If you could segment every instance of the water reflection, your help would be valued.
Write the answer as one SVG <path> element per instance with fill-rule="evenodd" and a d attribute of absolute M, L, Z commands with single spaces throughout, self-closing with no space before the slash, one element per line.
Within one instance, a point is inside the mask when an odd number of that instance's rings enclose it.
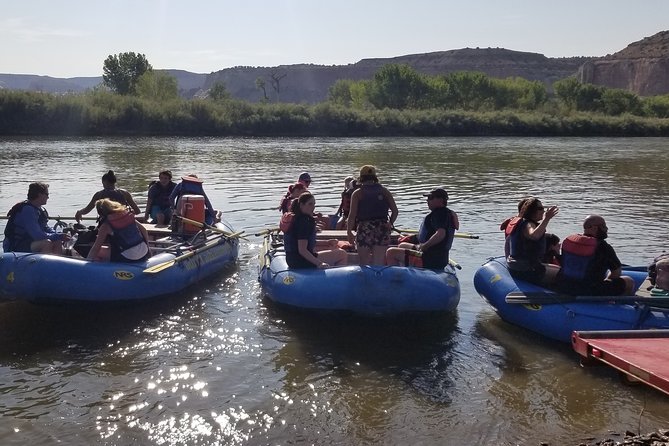
<path fill-rule="evenodd" d="M 502 253 L 503 240 L 498 223 L 515 212 L 518 199 L 533 193 L 562 209 L 550 226 L 561 237 L 580 230 L 583 217 L 594 210 L 607 218 L 611 243 L 625 263 L 644 264 L 664 247 L 669 209 L 669 153 L 666 139 L 542 138 L 83 138 L 51 139 L 14 138 L 0 140 L 0 209 L 6 210 L 25 196 L 29 182 L 41 180 L 52 184 L 47 208 L 52 215 L 73 215 L 100 186 L 100 176 L 111 168 L 119 175 L 119 186 L 128 189 L 141 207 L 145 204 L 148 182 L 166 167 L 178 177 L 192 171 L 203 177 L 208 195 L 234 227 L 253 231 L 278 224 L 278 199 L 301 171 L 310 171 L 321 212 L 336 210 L 343 179 L 365 164 L 377 164 L 381 181 L 393 192 L 400 210 L 397 226 L 415 229 L 427 210 L 422 193 L 440 184 L 450 190 L 450 206 L 459 214 L 463 230 L 480 235 L 481 240 L 456 240 L 451 253 L 463 268 L 459 275 L 463 295 L 455 316 L 424 321 L 387 322 L 349 318 L 323 319 L 278 309 L 261 300 L 257 276 L 258 237 L 241 243 L 238 267 L 175 298 L 134 307 L 103 309 L 40 308 L 16 303 L 0 303 L 0 416 L 0 440 L 5 444 L 64 442 L 70 444 L 290 444 L 538 444 L 576 444 L 575 438 L 614 429 L 651 430 L 668 424 L 665 397 L 641 388 L 621 387 L 612 372 L 579 368 L 577 358 L 564 346 L 549 342 L 502 322 L 475 292 L 470 279 L 486 258 Z"/>

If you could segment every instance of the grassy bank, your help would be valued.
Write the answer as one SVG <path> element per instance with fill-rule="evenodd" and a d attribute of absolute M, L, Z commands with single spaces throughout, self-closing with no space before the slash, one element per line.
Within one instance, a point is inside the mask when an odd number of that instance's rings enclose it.
<path fill-rule="evenodd" d="M 669 119 L 649 118 L 631 115 L 611 116 L 596 113 L 547 111 L 525 112 L 510 110 L 482 112 L 437 109 L 421 110 L 362 110 L 326 103 L 315 105 L 281 104 L 257 104 L 234 100 L 215 101 L 208 99 L 157 101 L 99 91 L 78 95 L 57 96 L 43 93 L 11 91 L 0 91 L 0 135 L 105 136 L 114 135 L 263 136 L 669 136 Z"/>

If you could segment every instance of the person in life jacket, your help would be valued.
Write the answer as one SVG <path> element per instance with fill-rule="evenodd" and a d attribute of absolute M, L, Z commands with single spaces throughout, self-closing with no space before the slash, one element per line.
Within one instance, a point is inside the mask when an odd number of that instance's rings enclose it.
<path fill-rule="evenodd" d="M 159 173 L 159 180 L 153 183 L 149 188 L 146 208 L 145 213 L 145 220 L 148 221 L 150 216 L 153 221 L 159 225 L 169 224 L 172 213 L 170 200 L 170 196 L 177 184 L 172 181 L 172 174 L 170 170 L 164 170 Z"/>
<path fill-rule="evenodd" d="M 119 262 L 127 263 L 144 261 L 151 255 L 148 243 L 148 234 L 145 228 L 135 219 L 135 215 L 123 205 L 110 199 L 102 199 L 97 201 L 95 206 L 100 217 L 100 222 L 96 239 L 88 254 L 87 259 L 92 260 Z M 109 243 L 109 249 L 102 249 L 105 242 Z"/>
<path fill-rule="evenodd" d="M 511 276 L 517 279 L 543 285 L 553 283 L 559 271 L 559 267 L 542 263 L 545 254 L 546 246 L 545 235 L 549 221 L 558 214 L 559 210 L 556 206 L 552 206 L 546 210 L 540 200 L 534 196 L 525 200 L 521 208 L 519 219 L 510 221 L 506 229 L 509 233 L 509 254 L 507 258 L 507 263 Z"/>
<path fill-rule="evenodd" d="M 630 277 L 621 275 L 622 270 L 621 263 L 614 250 L 605 240 L 608 236 L 608 228 L 603 217 L 596 215 L 588 215 L 583 223 L 583 234 L 573 234 L 565 238 L 562 244 L 562 266 L 558 279 L 558 287 L 565 293 L 580 295 L 632 295 L 635 290 L 634 280 Z"/>
<path fill-rule="evenodd" d="M 4 233 L 3 252 L 28 252 L 59 255 L 63 255 L 63 241 L 69 240 L 70 236 L 65 233 L 58 233 L 52 228 L 48 226 L 49 216 L 44 206 L 49 198 L 49 185 L 41 182 L 30 183 L 28 190 L 27 200 L 16 204 L 7 214 L 9 218 Z"/>
<path fill-rule="evenodd" d="M 129 192 L 123 189 L 117 188 L 116 187 L 117 178 L 113 170 L 110 170 L 103 175 L 101 181 L 102 181 L 103 189 L 95 193 L 88 204 L 83 208 L 79 210 L 75 213 L 75 218 L 77 222 L 81 221 L 82 216 L 88 214 L 95 206 L 98 200 L 107 198 L 117 202 L 131 209 L 136 215 L 140 215 L 141 211 Z"/>
<path fill-rule="evenodd" d="M 417 243 L 403 242 L 396 247 L 389 248 L 386 252 L 386 261 L 387 265 L 406 266 L 420 266 L 415 263 L 411 265 L 407 264 L 410 260 L 412 255 L 422 258 L 422 268 L 441 270 L 449 264 L 449 254 L 453 241 L 455 231 L 459 229 L 459 220 L 457 214 L 447 207 L 448 193 L 442 188 L 437 188 L 423 195 L 427 198 L 427 205 L 431 212 L 425 217 L 420 227 L 417 237 Z"/>
<path fill-rule="evenodd" d="M 290 212 L 284 215 L 293 215 L 292 221 L 284 234 L 284 244 L 288 266 L 292 269 L 327 268 L 333 266 L 343 266 L 347 264 L 348 255 L 344 250 L 336 247 L 336 240 L 331 249 L 316 252 L 316 221 L 313 215 L 316 202 L 314 196 L 308 192 L 304 192 L 300 197 L 292 202 Z"/>
<path fill-rule="evenodd" d="M 505 239 L 504 254 L 506 258 L 510 254 L 509 247 L 509 236 L 514 226 L 521 220 L 520 213 L 523 205 L 528 198 L 524 198 L 518 202 L 518 213 L 516 216 L 505 219 L 500 225 L 500 230 L 505 232 Z"/>
<path fill-rule="evenodd" d="M 285 196 L 282 199 L 280 203 L 279 209 L 282 214 L 289 212 L 291 205 L 292 201 L 297 198 L 303 193 L 307 191 L 307 187 L 303 183 L 297 182 L 289 186 Z"/>
<path fill-rule="evenodd" d="M 390 242 L 390 233 L 398 214 L 398 210 L 392 194 L 383 186 L 379 182 L 375 166 L 365 165 L 360 170 L 358 183 L 360 187 L 354 191 L 351 197 L 351 206 L 347 223 L 348 242 L 352 245 L 354 241 L 358 252 L 360 265 L 385 265 L 385 253 Z M 355 237 L 352 231 L 356 230 Z"/>
<path fill-rule="evenodd" d="M 203 196 L 205 200 L 205 219 L 204 223 L 208 225 L 213 225 L 218 220 L 219 220 L 217 211 L 213 207 L 202 186 L 203 180 L 194 174 L 189 174 L 182 177 L 182 181 L 176 185 L 169 197 L 169 201 L 173 211 L 179 212 L 179 200 L 181 196 L 189 194 Z"/>
<path fill-rule="evenodd" d="M 344 185 L 344 189 L 341 193 L 341 199 L 339 207 L 335 215 L 339 217 L 335 226 L 335 229 L 340 230 L 346 228 L 348 216 L 350 212 L 351 197 L 353 193 L 357 187 L 357 183 L 353 177 L 350 176 L 345 178 Z"/>

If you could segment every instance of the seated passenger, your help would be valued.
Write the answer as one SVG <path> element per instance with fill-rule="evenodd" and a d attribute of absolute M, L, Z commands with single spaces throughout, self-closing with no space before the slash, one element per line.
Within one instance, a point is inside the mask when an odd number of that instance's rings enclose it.
<path fill-rule="evenodd" d="M 135 218 L 134 214 L 128 211 L 124 205 L 109 199 L 101 199 L 96 202 L 96 208 L 100 218 L 100 222 L 96 239 L 87 257 L 88 260 L 95 260 L 130 263 L 144 261 L 151 255 L 148 243 L 148 234 L 146 230 Z M 109 249 L 102 249 L 105 242 L 109 243 Z"/>
<path fill-rule="evenodd" d="M 386 252 L 386 261 L 387 265 L 404 266 L 419 266 L 429 269 L 442 270 L 449 262 L 449 252 L 453 242 L 455 230 L 459 229 L 459 220 L 457 214 L 447 207 L 448 193 L 442 188 L 438 188 L 426 194 L 428 207 L 431 211 L 424 219 L 419 230 L 416 244 L 404 242 L 395 247 L 389 248 Z M 423 260 L 415 263 L 411 262 L 412 257 L 417 257 Z"/>
<path fill-rule="evenodd" d="M 556 235 L 551 233 L 547 233 L 545 238 L 546 244 L 546 250 L 543 258 L 542 263 L 555 265 L 559 267 L 561 264 L 561 247 L 560 238 Z"/>
<path fill-rule="evenodd" d="M 49 187 L 47 183 L 38 182 L 29 184 L 27 199 L 13 206 L 8 213 L 8 221 L 4 231 L 3 252 L 28 252 L 59 255 L 63 254 L 63 242 L 70 238 L 67 234 L 55 232 L 48 224 L 49 216 L 44 206 L 49 198 Z"/>
<path fill-rule="evenodd" d="M 203 196 L 205 201 L 205 219 L 204 223 L 208 225 L 212 225 L 220 220 L 218 213 L 213 207 L 202 186 L 203 180 L 198 178 L 198 176 L 194 174 L 189 174 L 182 177 L 182 182 L 176 185 L 169 197 L 169 201 L 173 211 L 176 211 L 176 215 L 184 215 L 181 206 L 180 198 L 184 195 L 189 194 Z"/>
<path fill-rule="evenodd" d="M 145 216 L 147 222 L 151 216 L 152 221 L 158 225 L 165 225 L 170 223 L 172 213 L 170 201 L 170 196 L 176 185 L 172 180 L 172 174 L 170 170 L 164 170 L 159 173 L 159 181 L 155 182 L 149 187 Z"/>
<path fill-rule="evenodd" d="M 102 176 L 102 181 L 103 189 L 95 193 L 90 201 L 86 206 L 75 213 L 75 219 L 80 223 L 82 216 L 90 212 L 95 206 L 98 200 L 106 198 L 113 200 L 130 208 L 136 215 L 140 215 L 141 211 L 135 202 L 130 193 L 123 189 L 116 188 L 117 177 L 113 171 L 110 170 Z"/>
<path fill-rule="evenodd" d="M 313 216 L 315 205 L 315 199 L 311 193 L 305 191 L 298 199 L 293 201 L 291 211 L 294 215 L 292 222 L 284 234 L 284 243 L 286 254 L 286 261 L 291 269 L 318 268 L 327 268 L 333 266 L 342 266 L 347 264 L 347 253 L 343 249 L 337 248 L 315 252 L 316 240 L 316 222 Z"/>
<path fill-rule="evenodd" d="M 525 200 L 522 206 L 518 220 L 509 223 L 509 256 L 507 256 L 507 262 L 510 273 L 514 278 L 544 285 L 553 283 L 560 269 L 554 265 L 549 265 L 542 263 L 546 247 L 545 236 L 548 223 L 559 211 L 555 205 L 545 211 L 542 202 L 537 198 L 533 197 Z"/>
<path fill-rule="evenodd" d="M 622 270 L 621 263 L 614 250 L 605 240 L 608 236 L 608 229 L 604 219 L 597 215 L 590 215 L 583 221 L 584 234 L 573 234 L 564 239 L 562 246 L 562 267 L 558 279 L 558 288 L 565 293 L 580 295 L 633 295 L 635 287 L 634 280 L 630 277 L 621 275 Z"/>
<path fill-rule="evenodd" d="M 307 187 L 303 183 L 297 182 L 288 187 L 288 191 L 281 201 L 279 208 L 283 215 L 283 213 L 289 212 L 291 204 L 293 200 L 298 198 L 301 194 L 307 191 Z"/>
<path fill-rule="evenodd" d="M 523 198 L 518 204 L 518 213 L 515 217 L 510 217 L 503 221 L 500 225 L 500 230 L 505 232 L 505 239 L 504 254 L 507 258 L 509 254 L 509 236 L 511 231 L 521 218 L 520 213 L 523 205 L 528 198 Z"/>

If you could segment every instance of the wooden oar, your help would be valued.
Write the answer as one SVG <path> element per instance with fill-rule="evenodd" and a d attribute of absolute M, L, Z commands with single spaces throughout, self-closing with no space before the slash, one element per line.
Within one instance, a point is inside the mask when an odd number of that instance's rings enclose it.
<path fill-rule="evenodd" d="M 258 231 L 260 232 L 254 233 L 254 236 L 262 236 L 266 235 L 270 233 L 277 232 L 279 231 L 279 227 L 271 227 L 273 228 L 268 228 Z"/>
<path fill-rule="evenodd" d="M 151 274 L 160 272 L 169 268 L 184 260 L 218 245 L 220 238 L 217 237 L 217 239 L 209 242 L 203 246 L 176 257 L 174 259 L 149 267 L 143 270 L 143 273 L 147 273 Z"/>
<path fill-rule="evenodd" d="M 669 297 L 653 297 L 631 296 L 577 296 L 565 294 L 560 294 L 544 292 L 512 292 L 506 295 L 505 302 L 511 304 L 548 304 L 571 303 L 607 303 L 607 302 L 632 304 L 636 303 L 664 305 L 669 304 Z"/>
<path fill-rule="evenodd" d="M 480 236 L 469 233 L 463 232 L 456 232 L 454 235 L 455 238 L 477 239 L 479 239 L 479 237 Z M 418 230 L 410 229 L 402 229 L 394 228 L 392 229 L 401 234 L 405 233 L 406 234 L 414 234 L 418 233 Z"/>
<path fill-rule="evenodd" d="M 71 221 L 75 220 L 74 216 L 70 217 L 52 216 L 50 214 L 49 218 L 50 220 L 63 221 Z M 88 217 L 84 216 L 80 218 L 82 219 L 80 220 L 89 220 L 94 221 L 98 219 L 98 217 Z M 5 220 L 9 218 L 9 216 L 5 215 L 0 215 L 0 220 Z"/>
<path fill-rule="evenodd" d="M 172 217 L 178 218 L 185 222 L 193 225 L 198 227 L 208 229 L 214 232 L 220 233 L 229 238 L 241 238 L 247 240 L 240 235 L 246 231 L 240 231 L 233 233 L 223 230 L 211 225 L 197 221 L 193 220 L 187 218 L 182 216 L 175 215 Z"/>

